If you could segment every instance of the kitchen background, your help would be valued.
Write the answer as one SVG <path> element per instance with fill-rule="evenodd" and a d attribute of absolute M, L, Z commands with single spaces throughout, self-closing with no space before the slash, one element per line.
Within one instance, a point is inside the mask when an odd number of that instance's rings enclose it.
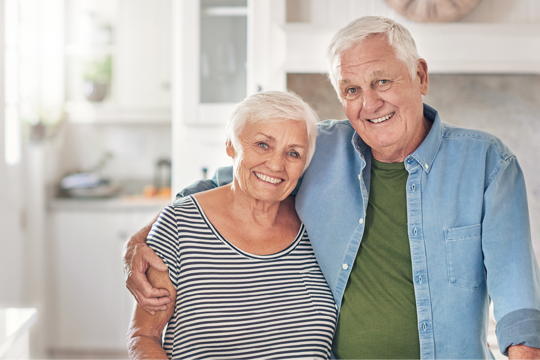
<path fill-rule="evenodd" d="M 418 23 L 404 17 L 382 0 L 0 0 L 0 85 L 0 98 L 6 111 L 0 112 L 0 231 L 0 308 L 37 308 L 37 316 L 28 319 L 31 358 L 125 358 L 125 333 L 134 301 L 124 286 L 121 265 L 122 246 L 128 236 L 153 219 L 178 190 L 230 163 L 224 151 L 224 124 L 234 103 L 255 91 L 292 89 L 303 97 L 316 109 L 321 118 L 346 118 L 325 75 L 324 49 L 335 31 L 359 15 L 384 15 L 408 26 L 430 68 L 430 90 L 424 101 L 438 109 L 444 121 L 490 132 L 500 137 L 517 155 L 526 177 L 535 250 L 540 254 L 540 167 L 536 158 L 540 151 L 540 0 L 481 0 L 473 10 L 457 21 L 442 23 Z M 4 341 L 21 333 L 0 330 L 0 358 L 8 355 Z M 494 334 L 490 333 L 489 342 L 495 344 Z"/>

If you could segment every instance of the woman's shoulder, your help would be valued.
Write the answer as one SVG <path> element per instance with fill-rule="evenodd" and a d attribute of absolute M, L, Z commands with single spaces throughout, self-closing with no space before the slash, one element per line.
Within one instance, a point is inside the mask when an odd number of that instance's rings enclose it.
<path fill-rule="evenodd" d="M 159 218 L 161 219 L 166 218 L 170 220 L 175 222 L 179 219 L 185 216 L 193 218 L 194 217 L 198 217 L 199 212 L 198 207 L 192 196 L 185 196 L 187 197 L 178 198 L 169 205 L 163 209 Z"/>

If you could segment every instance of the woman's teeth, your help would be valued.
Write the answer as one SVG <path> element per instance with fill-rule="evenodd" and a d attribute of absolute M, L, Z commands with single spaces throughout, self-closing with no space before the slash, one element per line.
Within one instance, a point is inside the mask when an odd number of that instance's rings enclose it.
<path fill-rule="evenodd" d="M 274 178 L 255 172 L 255 175 L 260 179 L 264 181 L 269 182 L 273 184 L 277 184 L 283 181 L 283 179 L 280 179 Z"/>
<path fill-rule="evenodd" d="M 371 122 L 376 124 L 387 120 L 391 118 L 395 113 L 396 112 L 393 112 L 389 114 L 383 117 L 382 117 L 375 119 L 367 119 Z"/>

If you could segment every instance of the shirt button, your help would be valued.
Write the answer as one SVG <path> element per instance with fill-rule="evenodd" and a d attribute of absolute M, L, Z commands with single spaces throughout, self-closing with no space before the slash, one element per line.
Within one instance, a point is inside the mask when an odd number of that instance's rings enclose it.
<path fill-rule="evenodd" d="M 348 265 L 347 264 L 343 264 L 342 267 L 345 271 L 346 270 L 348 269 Z"/>
<path fill-rule="evenodd" d="M 426 331 L 426 323 L 423 323 L 422 325 L 423 331 Z"/>
<path fill-rule="evenodd" d="M 359 221 L 360 224 L 363 224 L 364 222 L 364 221 L 362 217 Z"/>
<path fill-rule="evenodd" d="M 417 228 L 414 228 L 414 232 L 413 230 L 415 237 L 417 234 Z"/>
<path fill-rule="evenodd" d="M 415 191 L 415 185 L 414 183 L 411 187 L 412 191 Z"/>
<path fill-rule="evenodd" d="M 419 275 L 419 282 L 421 285 L 422 281 L 422 277 L 423 276 Z"/>
<path fill-rule="evenodd" d="M 360 173 L 358 176 L 359 181 L 360 180 L 362 180 L 362 176 Z"/>
<path fill-rule="evenodd" d="M 426 170 L 427 168 L 428 170 L 429 166 L 426 162 L 425 167 Z"/>

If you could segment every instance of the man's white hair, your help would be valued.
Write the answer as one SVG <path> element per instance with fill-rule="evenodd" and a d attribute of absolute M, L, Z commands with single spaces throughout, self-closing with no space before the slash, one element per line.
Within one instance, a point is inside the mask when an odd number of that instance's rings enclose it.
<path fill-rule="evenodd" d="M 242 148 L 239 140 L 239 136 L 247 123 L 253 124 L 262 123 L 282 122 L 292 120 L 304 122 L 306 125 L 308 141 L 306 152 L 306 163 L 304 168 L 304 172 L 309 164 L 314 154 L 317 134 L 317 127 L 318 117 L 315 111 L 297 95 L 291 92 L 271 91 L 267 91 L 257 93 L 248 97 L 236 105 L 229 119 L 226 127 L 227 141 L 231 143 L 237 153 L 236 156 L 242 156 Z"/>
<path fill-rule="evenodd" d="M 388 18 L 376 16 L 365 16 L 354 20 L 337 32 L 332 39 L 326 53 L 329 69 L 329 78 L 340 98 L 339 85 L 339 69 L 343 53 L 351 49 L 370 36 L 379 35 L 383 35 L 394 50 L 397 58 L 406 65 L 410 73 L 411 79 L 414 79 L 417 69 L 418 61 L 420 57 L 417 51 L 416 44 L 409 31 L 402 25 Z"/>

